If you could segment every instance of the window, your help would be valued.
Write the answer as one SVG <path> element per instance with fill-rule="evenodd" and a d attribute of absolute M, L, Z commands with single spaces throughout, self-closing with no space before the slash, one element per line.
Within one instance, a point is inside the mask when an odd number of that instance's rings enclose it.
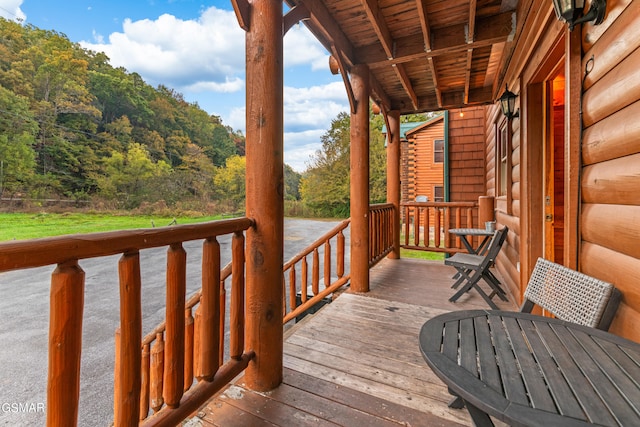
<path fill-rule="evenodd" d="M 504 122 L 498 133 L 497 150 L 498 160 L 497 164 L 499 169 L 498 174 L 499 179 L 498 183 L 497 194 L 499 196 L 507 196 L 508 157 L 507 140 L 508 142 L 507 127 Z"/>
<path fill-rule="evenodd" d="M 505 212 L 511 215 L 512 193 L 512 165 L 511 158 L 512 154 L 511 143 L 511 138 L 508 119 L 496 126 L 496 177 L 496 196 L 501 197 L 505 199 Z"/>
<path fill-rule="evenodd" d="M 434 163 L 443 163 L 444 161 L 444 140 L 434 140 Z"/>
<path fill-rule="evenodd" d="M 437 202 L 444 202 L 444 187 L 442 186 L 434 186 L 434 201 Z"/>

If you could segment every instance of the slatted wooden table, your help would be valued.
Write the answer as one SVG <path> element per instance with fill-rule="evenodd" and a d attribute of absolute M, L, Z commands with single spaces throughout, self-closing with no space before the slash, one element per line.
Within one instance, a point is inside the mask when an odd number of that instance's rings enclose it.
<path fill-rule="evenodd" d="M 453 229 L 449 229 L 448 232 L 457 236 L 460 237 L 462 242 L 470 254 L 475 254 L 480 253 L 485 246 L 488 242 L 489 238 L 494 235 L 494 231 L 489 231 L 483 228 L 455 228 Z M 474 237 L 474 236 L 483 238 L 476 249 L 473 247 L 471 242 L 467 238 L 467 236 Z"/>
<path fill-rule="evenodd" d="M 493 426 L 490 415 L 513 426 L 581 426 L 591 424 L 610 426 L 640 426 L 640 345 L 603 331 L 555 319 L 517 312 L 473 310 L 452 312 L 434 317 L 422 326 L 419 338 L 420 349 L 428 365 L 449 386 L 450 390 L 461 397 L 477 426 Z"/>

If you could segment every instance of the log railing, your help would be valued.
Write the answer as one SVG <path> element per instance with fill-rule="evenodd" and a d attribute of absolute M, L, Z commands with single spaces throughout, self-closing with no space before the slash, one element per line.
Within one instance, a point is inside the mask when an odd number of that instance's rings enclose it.
<path fill-rule="evenodd" d="M 344 220 L 331 230 L 319 238 L 283 266 L 283 300 L 284 314 L 283 323 L 285 324 L 306 311 L 317 303 L 343 286 L 349 281 L 350 275 L 345 273 L 345 237 L 343 232 L 350 224 L 350 220 Z M 297 304 L 296 295 L 299 290 L 301 303 Z M 335 247 L 335 255 L 331 248 Z M 323 278 L 319 276 L 322 270 Z M 311 266 L 308 264 L 311 257 Z M 323 285 L 321 290 L 321 280 Z"/>
<path fill-rule="evenodd" d="M 393 250 L 394 246 L 394 240 L 393 236 L 394 228 L 394 205 L 390 203 L 385 204 L 378 204 L 370 205 L 369 210 L 369 267 L 371 268 Z"/>
<path fill-rule="evenodd" d="M 0 244 L 0 272 L 52 265 L 57 265 L 51 278 L 47 399 L 47 426 L 76 425 L 79 401 L 85 274 L 77 262 L 83 259 L 122 254 L 118 263 L 120 294 L 120 328 L 115 332 L 114 425 L 176 425 L 244 370 L 253 356 L 252 352 L 244 352 L 244 232 L 254 222 L 246 217 L 202 224 L 68 236 Z M 166 274 L 166 320 L 142 340 L 142 315 L 140 250 L 168 246 Z M 202 290 L 187 301 L 185 296 L 187 255 L 182 244 L 194 240 L 203 240 L 202 271 Z M 224 310 L 224 279 L 232 273 L 230 319 L 230 358 L 223 364 Z M 232 234 L 232 265 L 221 270 L 219 236 Z"/>
<path fill-rule="evenodd" d="M 403 223 L 402 231 L 404 235 L 400 246 L 407 249 L 449 253 L 465 251 L 459 237 L 451 239 L 448 230 L 452 228 L 478 228 L 473 219 L 478 216 L 478 202 L 406 202 L 401 204 Z"/>

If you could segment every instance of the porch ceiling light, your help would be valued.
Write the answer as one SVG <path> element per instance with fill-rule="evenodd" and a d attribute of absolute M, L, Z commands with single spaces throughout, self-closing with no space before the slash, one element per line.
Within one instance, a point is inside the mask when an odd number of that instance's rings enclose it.
<path fill-rule="evenodd" d="M 575 26 L 581 23 L 593 21 L 595 26 L 603 22 L 606 11 L 606 0 L 592 0 L 590 9 L 587 13 L 583 15 L 583 12 L 585 0 L 553 0 L 554 9 L 559 20 L 569 23 L 569 29 L 572 31 Z"/>
<path fill-rule="evenodd" d="M 502 111 L 504 116 L 505 116 L 509 119 L 519 116 L 519 113 L 515 111 L 515 103 L 517 95 L 512 92 L 508 90 L 508 85 L 505 85 L 505 91 L 499 99 L 501 106 Z"/>

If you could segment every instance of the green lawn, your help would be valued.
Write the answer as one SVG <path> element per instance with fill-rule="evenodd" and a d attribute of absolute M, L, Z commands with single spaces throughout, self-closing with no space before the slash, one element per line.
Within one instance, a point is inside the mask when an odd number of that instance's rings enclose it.
<path fill-rule="evenodd" d="M 60 214 L 48 213 L 31 214 L 27 213 L 0 213 L 0 241 L 13 240 L 21 240 L 70 234 L 100 232 L 127 229 L 150 228 L 170 225 L 174 221 L 173 217 L 163 217 L 148 215 L 123 215 L 101 214 L 67 213 Z M 209 221 L 222 218 L 219 216 L 211 217 L 179 217 L 175 218 L 177 224 L 195 223 Z"/>
<path fill-rule="evenodd" d="M 411 250 L 402 248 L 400 254 L 401 258 L 413 258 L 429 260 L 440 260 L 440 261 L 444 260 L 444 253 L 436 252 L 431 252 L 415 250 Z"/>

